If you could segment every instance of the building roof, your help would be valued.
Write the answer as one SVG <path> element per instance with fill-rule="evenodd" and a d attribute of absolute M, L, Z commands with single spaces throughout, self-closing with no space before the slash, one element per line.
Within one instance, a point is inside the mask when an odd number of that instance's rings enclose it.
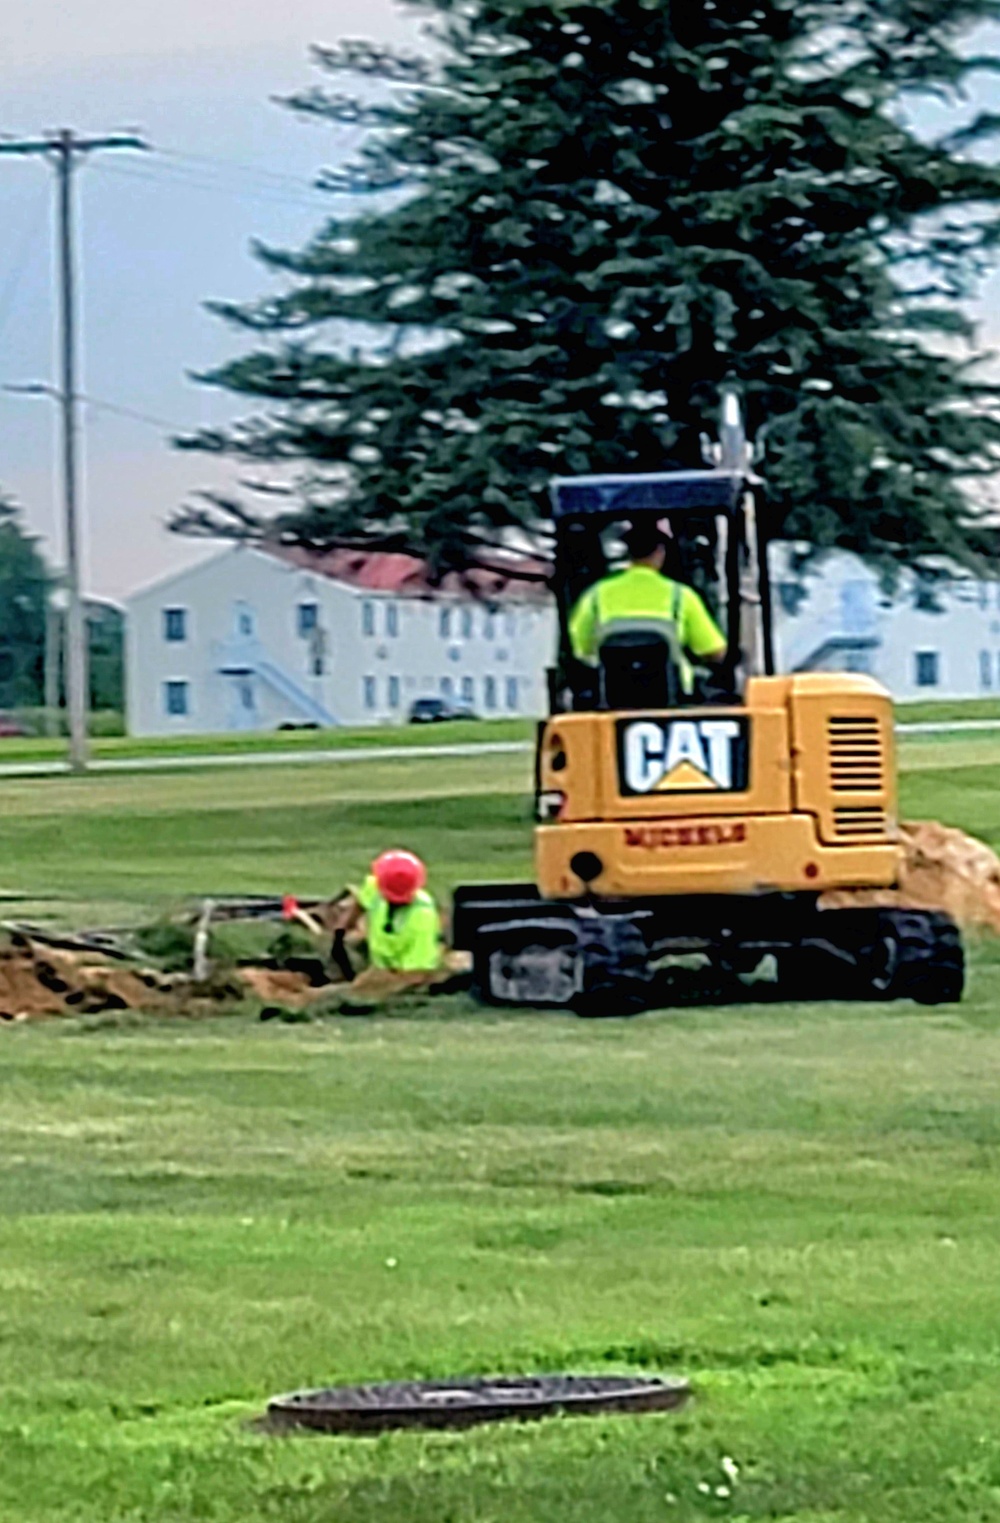
<path fill-rule="evenodd" d="M 361 590 L 413 597 L 475 597 L 485 600 L 545 601 L 549 593 L 545 578 L 549 569 L 543 561 L 499 556 L 496 568 L 476 568 L 462 573 L 450 572 L 435 581 L 426 562 L 407 553 L 342 549 L 312 551 L 303 547 L 261 544 L 258 548 L 302 570 L 326 577 Z"/>

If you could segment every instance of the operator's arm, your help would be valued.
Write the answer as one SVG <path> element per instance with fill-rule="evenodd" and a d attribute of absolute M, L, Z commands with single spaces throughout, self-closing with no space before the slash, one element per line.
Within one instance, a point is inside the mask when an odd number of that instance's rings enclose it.
<path fill-rule="evenodd" d="M 582 594 L 572 609 L 569 620 L 569 635 L 573 654 L 578 660 L 593 663 L 597 655 L 597 606 L 596 587 L 590 587 Z"/>
<path fill-rule="evenodd" d="M 723 663 L 727 654 L 726 641 L 699 594 L 693 588 L 685 587 L 682 599 L 680 626 L 679 632 L 681 644 L 695 662 L 717 666 Z"/>

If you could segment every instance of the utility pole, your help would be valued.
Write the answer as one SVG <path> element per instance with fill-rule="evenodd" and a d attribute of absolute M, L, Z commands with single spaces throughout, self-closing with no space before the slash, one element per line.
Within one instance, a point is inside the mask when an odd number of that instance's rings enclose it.
<path fill-rule="evenodd" d="M 91 138 L 80 137 L 71 129 L 62 129 L 35 140 L 0 141 L 0 155 L 46 156 L 56 171 L 61 346 L 59 399 L 62 415 L 62 469 L 68 600 L 65 624 L 65 669 L 69 730 L 69 759 L 72 772 L 85 772 L 88 756 L 88 687 L 87 636 L 81 586 L 78 457 L 77 342 L 73 173 L 81 158 L 96 151 L 147 147 L 137 135 L 125 133 Z"/>
<path fill-rule="evenodd" d="M 62 626 L 62 610 L 56 603 L 54 594 L 47 597 L 45 613 L 44 678 L 44 734 L 51 737 L 59 733 L 58 719 L 59 699 L 59 661 L 60 637 Z"/>

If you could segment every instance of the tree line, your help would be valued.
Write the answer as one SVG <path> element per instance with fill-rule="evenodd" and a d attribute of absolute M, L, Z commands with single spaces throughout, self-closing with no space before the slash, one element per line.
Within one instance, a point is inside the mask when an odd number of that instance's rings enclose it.
<path fill-rule="evenodd" d="M 44 559 L 37 537 L 25 530 L 17 505 L 0 492 L 0 710 L 42 709 L 45 701 L 45 669 L 48 640 L 55 644 L 48 654 L 55 665 L 56 687 L 62 703 L 61 619 L 50 617 L 51 602 L 58 588 L 58 578 Z M 111 605 L 90 601 L 87 608 L 92 710 L 122 710 L 124 701 L 123 652 L 123 615 Z"/>

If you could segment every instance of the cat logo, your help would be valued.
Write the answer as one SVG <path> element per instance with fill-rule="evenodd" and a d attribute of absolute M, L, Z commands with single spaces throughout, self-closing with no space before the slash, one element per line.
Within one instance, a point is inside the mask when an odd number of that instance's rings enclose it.
<path fill-rule="evenodd" d="M 622 794 L 735 792 L 744 791 L 748 786 L 749 759 L 748 722 L 745 718 L 718 718 L 621 721 L 618 726 L 619 768 Z"/>

